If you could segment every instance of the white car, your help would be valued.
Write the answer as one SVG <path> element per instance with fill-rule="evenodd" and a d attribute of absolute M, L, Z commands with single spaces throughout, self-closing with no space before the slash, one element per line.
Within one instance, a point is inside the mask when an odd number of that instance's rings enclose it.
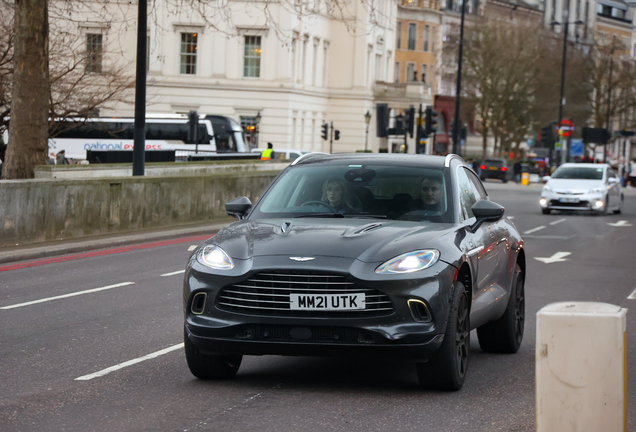
<path fill-rule="evenodd" d="M 544 186 L 541 196 L 540 203 L 543 214 L 549 214 L 551 210 L 584 211 L 598 213 L 621 212 L 624 199 L 619 178 L 608 164 L 567 163 L 562 165 L 550 176 L 544 177 Z"/>

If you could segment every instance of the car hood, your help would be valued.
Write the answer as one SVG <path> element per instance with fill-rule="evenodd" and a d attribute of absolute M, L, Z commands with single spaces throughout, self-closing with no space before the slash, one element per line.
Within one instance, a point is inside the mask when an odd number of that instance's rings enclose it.
<path fill-rule="evenodd" d="M 600 187 L 604 185 L 602 180 L 587 180 L 565 179 L 550 179 L 546 185 L 550 187 L 556 192 L 561 192 L 584 193 L 588 191 L 593 188 Z"/>
<path fill-rule="evenodd" d="M 382 261 L 408 251 L 434 247 L 437 239 L 453 231 L 453 225 L 427 222 L 393 221 L 350 219 L 291 219 L 274 219 L 237 222 L 221 230 L 204 244 L 214 244 L 223 248 L 232 258 L 245 260 L 253 257 L 278 255 L 300 257 L 329 256 L 356 259 L 366 262 Z"/>

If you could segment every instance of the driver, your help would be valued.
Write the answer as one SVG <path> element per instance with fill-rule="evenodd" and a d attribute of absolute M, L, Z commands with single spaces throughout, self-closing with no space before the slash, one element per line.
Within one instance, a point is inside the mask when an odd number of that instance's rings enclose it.
<path fill-rule="evenodd" d="M 336 177 L 332 177 L 323 183 L 322 192 L 322 197 L 321 201 L 326 203 L 333 207 L 336 212 L 349 213 L 354 212 L 354 208 L 353 208 L 350 194 L 344 181 Z"/>
<path fill-rule="evenodd" d="M 412 202 L 411 207 L 411 211 L 420 210 L 427 210 L 441 213 L 444 210 L 442 201 L 443 193 L 443 185 L 441 181 L 438 177 L 426 177 L 422 179 L 420 186 L 420 197 Z"/>

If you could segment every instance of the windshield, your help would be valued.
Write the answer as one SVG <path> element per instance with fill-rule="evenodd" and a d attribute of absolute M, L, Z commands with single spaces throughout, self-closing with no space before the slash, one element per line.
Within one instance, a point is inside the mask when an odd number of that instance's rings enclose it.
<path fill-rule="evenodd" d="M 297 217 L 332 217 L 373 218 L 416 221 L 425 220 L 436 222 L 452 222 L 452 206 L 450 182 L 441 170 L 432 168 L 401 166 L 373 165 L 342 165 L 334 166 L 307 165 L 295 167 L 287 171 L 281 176 L 256 208 L 251 217 L 262 218 Z"/>
<path fill-rule="evenodd" d="M 557 169 L 552 176 L 552 178 L 557 179 L 567 179 L 590 180 L 601 180 L 603 177 L 603 168 L 587 167 L 562 167 Z"/>
<path fill-rule="evenodd" d="M 503 167 L 504 165 L 504 161 L 500 159 L 486 159 L 485 162 L 486 165 L 496 166 L 497 167 Z"/>

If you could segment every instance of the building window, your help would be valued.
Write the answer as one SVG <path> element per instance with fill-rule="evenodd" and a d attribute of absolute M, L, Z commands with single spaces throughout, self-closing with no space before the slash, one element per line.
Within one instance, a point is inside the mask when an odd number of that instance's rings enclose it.
<path fill-rule="evenodd" d="M 102 34 L 87 34 L 87 51 L 86 72 L 90 72 L 101 73 L 102 69 L 102 59 L 103 41 Z"/>
<path fill-rule="evenodd" d="M 402 22 L 398 22 L 397 29 L 397 49 L 401 49 L 402 35 Z"/>
<path fill-rule="evenodd" d="M 240 116 L 240 123 L 245 133 L 246 143 L 250 149 L 256 148 L 258 147 L 257 136 L 258 132 L 257 127 L 257 121 L 255 116 Z"/>
<path fill-rule="evenodd" d="M 427 80 L 427 65 L 425 64 L 422 65 L 421 74 L 421 82 L 425 84 L 426 84 Z"/>
<path fill-rule="evenodd" d="M 415 63 L 407 63 L 406 68 L 406 81 L 409 82 L 417 81 L 417 73 L 415 69 Z"/>
<path fill-rule="evenodd" d="M 261 51 L 262 53 L 261 44 L 261 36 L 245 36 L 244 51 L 244 77 L 249 77 L 256 78 L 260 77 Z"/>
<path fill-rule="evenodd" d="M 409 23 L 408 32 L 408 49 L 411 50 L 415 50 L 416 45 L 417 25 L 418 24 L 413 23 Z"/>
<path fill-rule="evenodd" d="M 396 62 L 395 64 L 394 71 L 394 81 L 395 83 L 399 83 L 400 79 L 400 62 Z"/>
<path fill-rule="evenodd" d="M 197 33 L 181 33 L 180 63 L 180 73 L 187 75 L 196 75 L 197 49 L 197 43 L 198 37 Z"/>
<path fill-rule="evenodd" d="M 427 52 L 429 49 L 429 25 L 424 25 L 423 42 L 423 51 Z"/>
<path fill-rule="evenodd" d="M 434 25 L 432 29 L 431 42 L 431 48 L 432 52 L 435 52 L 436 48 L 435 41 L 436 43 L 436 28 Z"/>

